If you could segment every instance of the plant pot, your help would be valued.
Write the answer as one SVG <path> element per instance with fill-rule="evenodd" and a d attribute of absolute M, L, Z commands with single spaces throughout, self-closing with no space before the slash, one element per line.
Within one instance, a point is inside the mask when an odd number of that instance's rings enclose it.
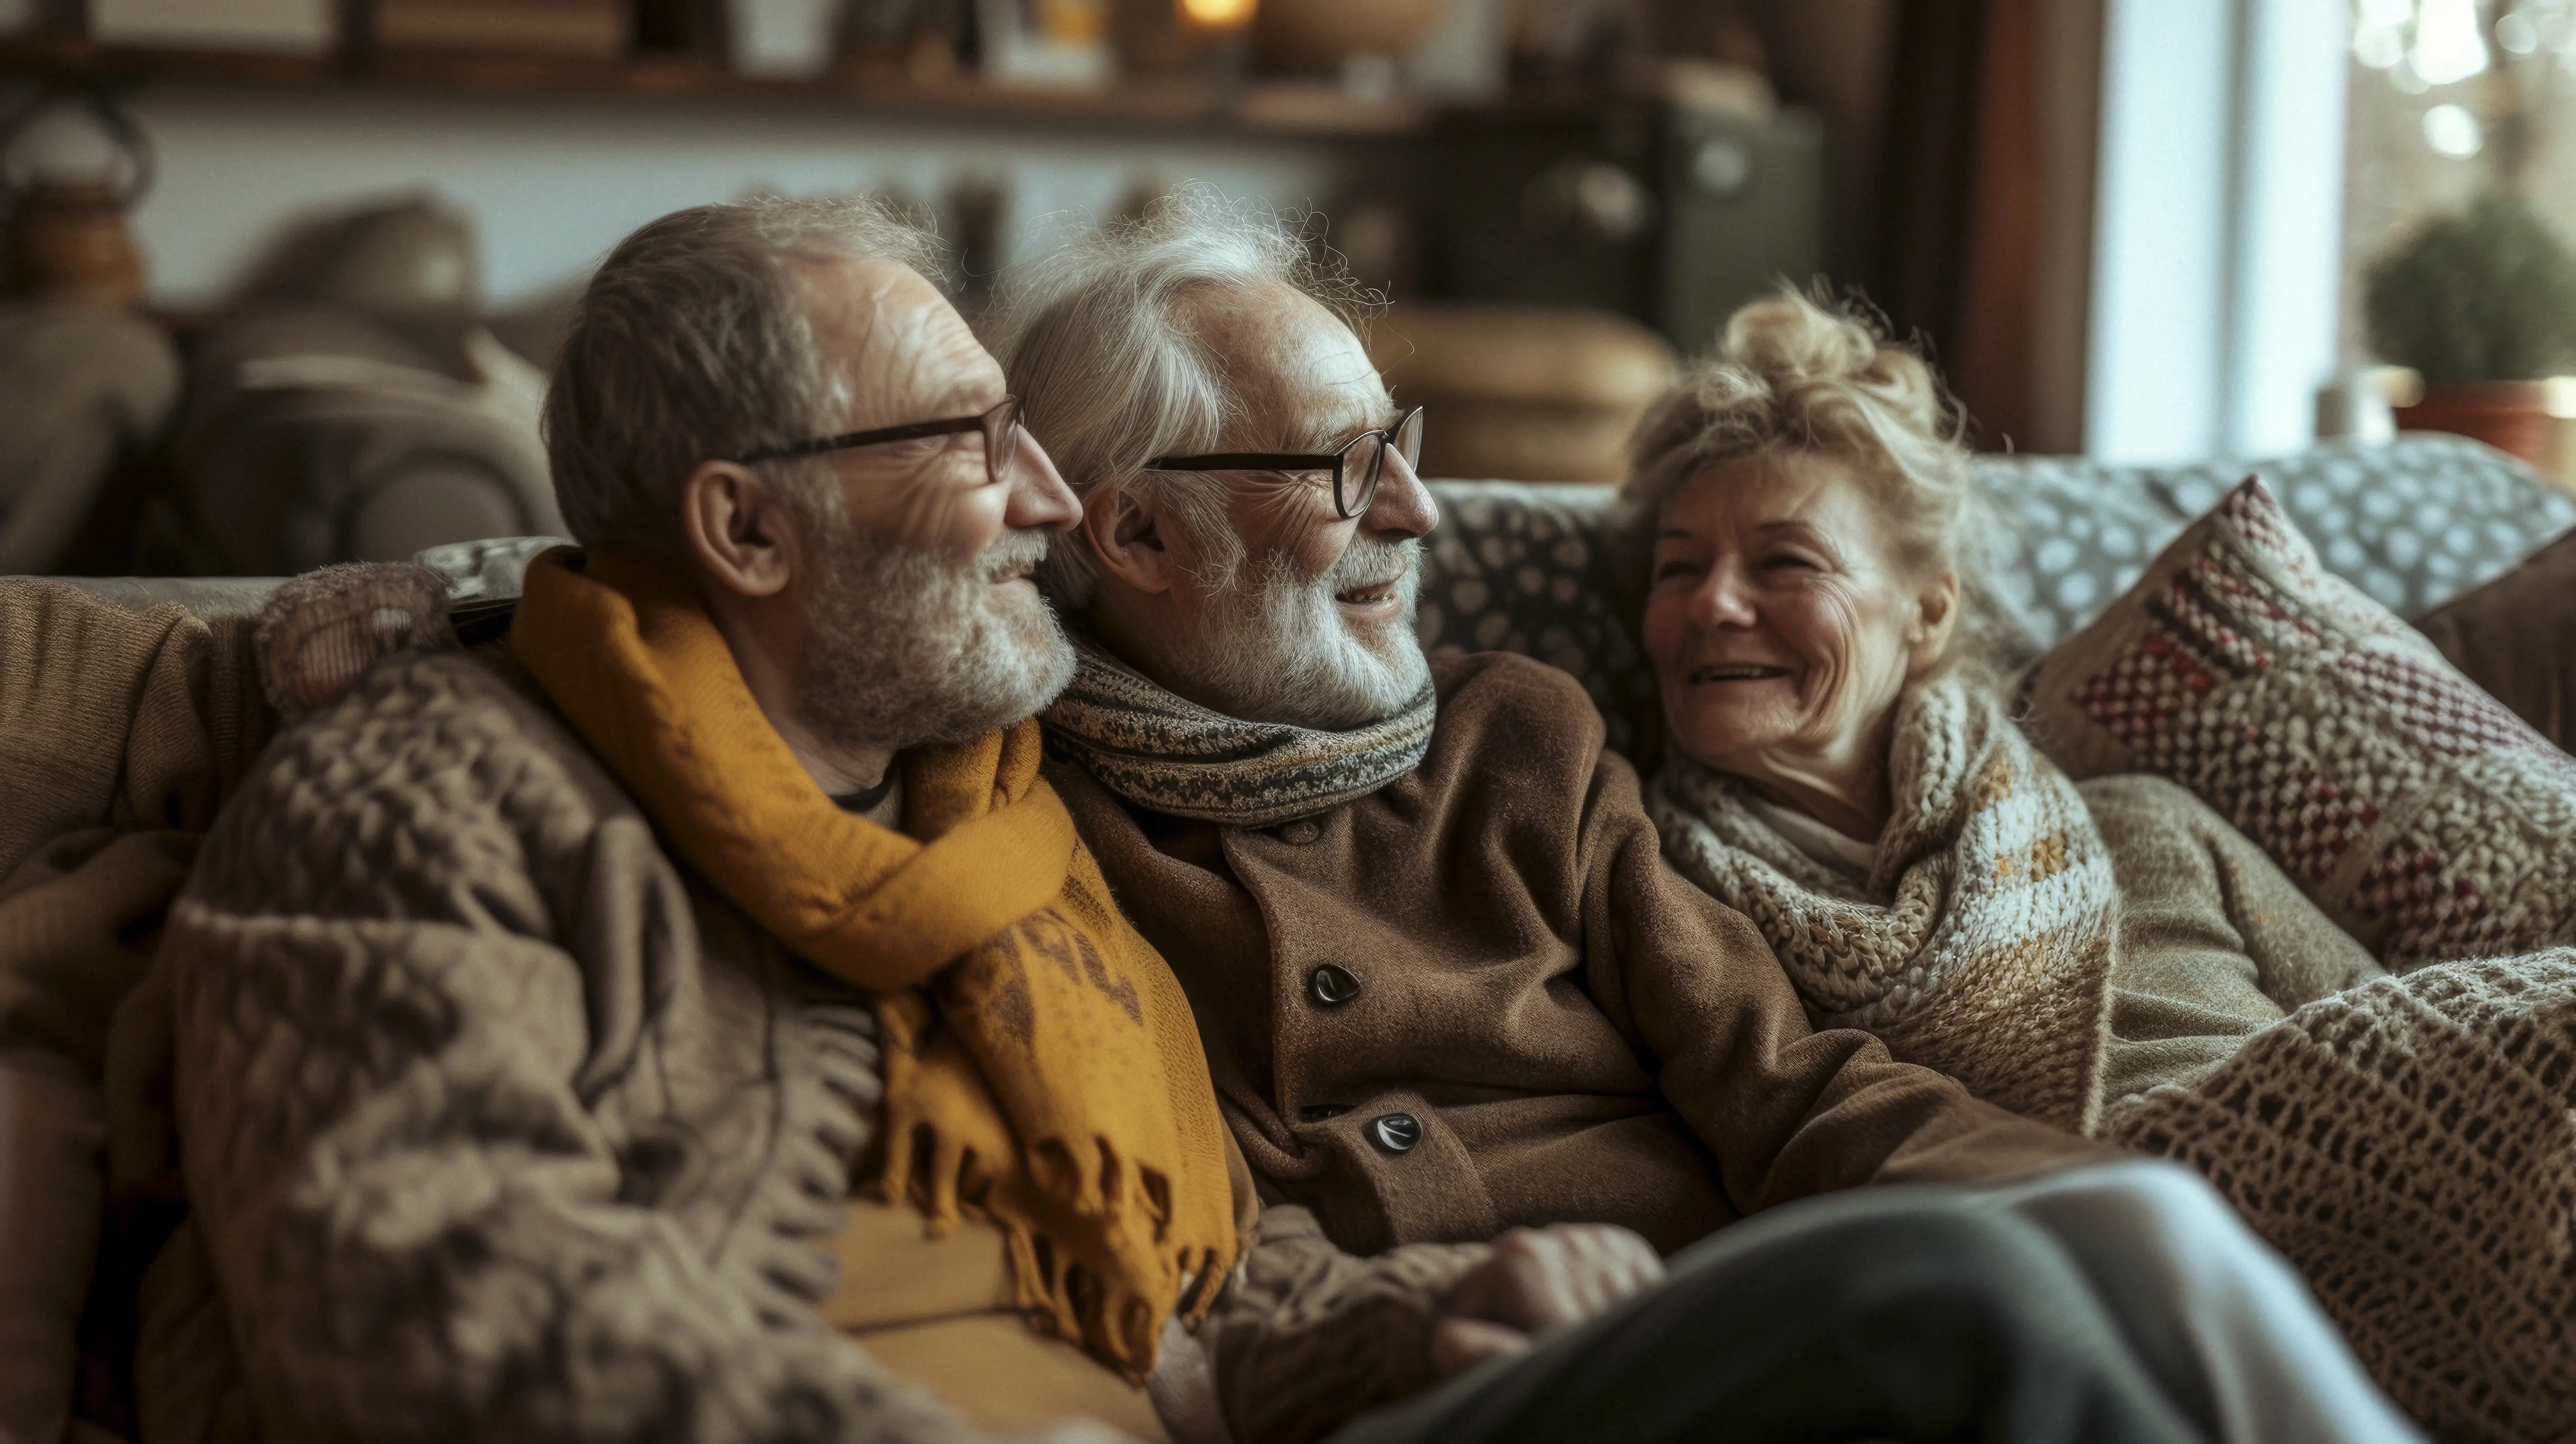
<path fill-rule="evenodd" d="M 2418 403 L 2393 409 L 2395 425 L 2402 430 L 2433 430 L 2466 436 L 2496 447 L 2541 470 L 2553 469 L 2555 421 L 2544 404 L 2545 385 L 2535 382 L 2426 383 Z"/>

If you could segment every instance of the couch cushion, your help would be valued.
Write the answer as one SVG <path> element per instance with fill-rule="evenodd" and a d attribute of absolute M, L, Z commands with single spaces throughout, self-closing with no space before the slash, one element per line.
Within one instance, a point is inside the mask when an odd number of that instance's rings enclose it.
<path fill-rule="evenodd" d="M 1426 548 L 1416 628 L 1425 648 L 1434 652 L 1507 650 L 1534 657 L 1579 678 L 1608 723 L 1611 747 L 1632 752 L 1657 713 L 1656 683 L 1613 599 L 1618 595 L 1611 548 L 1605 545 L 1614 515 L 1615 494 L 1607 488 L 1584 484 L 1438 481 L 1430 484 L 1443 515 Z"/>
<path fill-rule="evenodd" d="M 2464 438 L 2425 433 L 2381 445 L 2338 440 L 2266 462 L 2123 467 L 2064 457 L 1978 457 L 1975 473 L 2007 514 L 1992 573 L 1999 597 L 2043 646 L 2080 627 L 2135 582 L 2151 557 L 2251 470 L 2262 476 L 2293 523 L 2313 541 L 2326 567 L 2402 617 L 2415 617 L 2512 566 L 2545 540 L 2576 524 L 2576 502 L 2508 455 Z"/>
<path fill-rule="evenodd" d="M 2417 626 L 2463 673 L 2564 750 L 2576 752 L 2576 532 L 2569 533 L 2498 578 L 2450 602 L 2418 621 Z"/>
<path fill-rule="evenodd" d="M 2194 791 L 2266 851 L 2333 919 L 2398 968 L 2441 960 L 2521 953 L 2576 939 L 2576 762 L 2452 669 L 2421 635 L 2353 585 L 2329 573 L 2263 484 L 2249 477 L 2165 550 L 2103 615 L 2050 651 L 2024 679 L 2025 724 L 2049 754 L 2077 778 L 2137 770 L 2165 776 Z"/>

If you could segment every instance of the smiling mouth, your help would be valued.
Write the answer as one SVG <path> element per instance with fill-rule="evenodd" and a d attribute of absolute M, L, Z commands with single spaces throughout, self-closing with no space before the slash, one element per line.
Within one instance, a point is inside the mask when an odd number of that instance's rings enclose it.
<path fill-rule="evenodd" d="M 1336 601 L 1344 605 L 1365 606 L 1391 600 L 1397 595 L 1400 577 L 1340 591 L 1335 594 Z"/>
<path fill-rule="evenodd" d="M 1691 683 L 1728 682 L 1775 679 L 1789 676 L 1788 668 L 1755 664 L 1728 664 L 1702 667 L 1692 670 L 1688 679 Z"/>

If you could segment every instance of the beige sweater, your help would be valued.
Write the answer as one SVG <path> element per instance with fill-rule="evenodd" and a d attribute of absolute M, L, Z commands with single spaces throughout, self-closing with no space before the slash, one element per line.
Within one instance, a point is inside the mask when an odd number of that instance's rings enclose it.
<path fill-rule="evenodd" d="M 868 1148 L 881 1095 L 873 1022 L 860 996 L 797 960 L 666 855 L 636 805 L 558 720 L 479 659 L 448 652 L 379 664 L 343 701 L 278 739 L 211 834 L 142 998 L 162 997 L 177 1041 L 171 1085 L 192 1213 L 145 1279 L 139 1371 L 144 1433 L 150 1439 L 946 1440 L 976 1432 L 817 1316 L 836 1274 L 823 1249 Z M 1318 1256 L 1290 1217 L 1245 1278 L 1303 1280 L 1293 1299 L 1250 1287 L 1219 1313 L 1224 1353 L 1326 1400 L 1427 1383 L 1426 1320 L 1476 1249 L 1364 1261 Z"/>
<path fill-rule="evenodd" d="M 2120 896 L 2118 937 L 2109 978 L 2110 1036 L 2102 1079 L 2106 1133 L 2153 1086 L 2197 1086 L 2237 1052 L 2248 1038 L 2308 1002 L 2387 974 L 2366 949 L 2328 920 L 2261 850 L 2195 796 L 2167 779 L 2124 774 L 2076 784 L 2107 846 Z"/>

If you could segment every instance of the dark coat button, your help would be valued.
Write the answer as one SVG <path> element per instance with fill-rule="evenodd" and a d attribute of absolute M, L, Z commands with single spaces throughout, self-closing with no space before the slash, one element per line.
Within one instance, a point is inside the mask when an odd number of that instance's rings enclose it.
<path fill-rule="evenodd" d="M 1391 1113 L 1374 1118 L 1368 1125 L 1368 1132 L 1377 1145 L 1389 1153 L 1400 1154 L 1410 1150 L 1421 1140 L 1422 1129 L 1418 1119 L 1406 1113 Z"/>
<path fill-rule="evenodd" d="M 1281 841 L 1294 845 L 1306 845 L 1314 843 L 1320 838 L 1322 831 L 1320 824 L 1311 819 L 1300 819 L 1286 823 L 1277 829 L 1276 835 Z"/>
<path fill-rule="evenodd" d="M 1310 994 L 1319 1005 L 1331 1007 L 1345 1003 L 1357 997 L 1360 991 L 1359 983 L 1348 971 L 1336 965 L 1322 965 L 1312 971 L 1309 982 Z"/>

